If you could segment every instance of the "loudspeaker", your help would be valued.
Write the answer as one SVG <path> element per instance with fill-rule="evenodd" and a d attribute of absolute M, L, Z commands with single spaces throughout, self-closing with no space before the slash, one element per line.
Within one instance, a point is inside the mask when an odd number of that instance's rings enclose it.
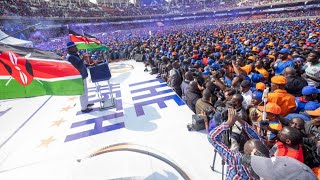
<path fill-rule="evenodd" d="M 198 131 L 205 129 L 205 124 L 204 120 L 202 116 L 197 114 L 193 114 L 195 115 L 192 115 L 192 124 L 195 130 Z"/>
<path fill-rule="evenodd" d="M 91 79 L 93 83 L 103 81 L 109 80 L 111 77 L 111 73 L 109 68 L 108 63 L 101 63 L 103 64 L 99 64 L 95 66 L 89 67 L 89 71 L 91 76 Z"/>

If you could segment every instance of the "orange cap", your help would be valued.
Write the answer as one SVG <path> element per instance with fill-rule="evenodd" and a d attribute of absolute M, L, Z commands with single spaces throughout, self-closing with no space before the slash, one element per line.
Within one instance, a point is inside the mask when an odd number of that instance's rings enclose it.
<path fill-rule="evenodd" d="M 266 112 L 278 115 L 281 113 L 281 109 L 280 106 L 275 103 L 272 103 L 270 102 L 266 104 Z M 260 106 L 257 108 L 261 111 L 264 111 L 264 106 Z"/>
<path fill-rule="evenodd" d="M 255 57 L 253 56 L 249 56 L 248 59 L 254 61 L 255 59 Z"/>
<path fill-rule="evenodd" d="M 273 42 L 270 42 L 266 45 L 268 46 L 272 46 L 273 48 L 274 44 Z"/>
<path fill-rule="evenodd" d="M 275 60 L 275 56 L 273 55 L 268 55 L 269 58 Z"/>
<path fill-rule="evenodd" d="M 284 76 L 280 75 L 275 75 L 277 76 L 273 76 L 271 79 L 271 82 L 278 85 L 285 85 L 287 82 L 287 80 Z"/>
<path fill-rule="evenodd" d="M 263 91 L 266 87 L 266 85 L 264 83 L 260 82 L 256 84 L 256 90 L 260 90 Z"/>
<path fill-rule="evenodd" d="M 252 47 L 252 51 L 254 52 L 258 52 L 259 51 L 257 46 L 253 46 L 255 47 Z"/>
<path fill-rule="evenodd" d="M 311 116 L 320 116 L 320 108 L 317 109 L 312 111 L 307 111 L 305 112 Z"/>

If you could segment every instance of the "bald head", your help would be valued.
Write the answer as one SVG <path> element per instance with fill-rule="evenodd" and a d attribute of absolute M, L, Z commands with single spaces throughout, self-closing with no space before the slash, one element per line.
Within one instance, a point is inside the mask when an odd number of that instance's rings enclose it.
<path fill-rule="evenodd" d="M 256 150 L 255 155 L 266 157 L 267 157 L 271 156 L 269 155 L 269 151 L 267 147 L 260 141 L 256 139 L 252 139 L 250 140 L 249 140 L 245 143 L 244 148 L 244 154 L 251 154 L 254 149 Z"/>
<path fill-rule="evenodd" d="M 192 72 L 189 71 L 185 73 L 185 79 L 191 81 L 193 80 L 193 76 Z"/>
<path fill-rule="evenodd" d="M 284 76 L 295 76 L 296 74 L 296 70 L 295 69 L 291 67 L 286 67 L 288 68 L 285 68 L 284 72 Z"/>
<path fill-rule="evenodd" d="M 211 94 L 211 92 L 207 89 L 203 90 L 203 94 L 202 92 L 203 98 L 205 100 L 210 100 Z"/>
<path fill-rule="evenodd" d="M 239 102 L 242 102 L 243 100 L 243 96 L 240 94 L 234 94 L 232 98 L 233 99 Z"/>
<path fill-rule="evenodd" d="M 180 63 L 178 61 L 174 61 L 172 64 L 173 68 L 178 69 L 180 67 Z"/>
<path fill-rule="evenodd" d="M 198 83 L 195 81 L 191 81 L 189 84 L 189 89 L 192 90 L 197 90 L 198 88 Z"/>

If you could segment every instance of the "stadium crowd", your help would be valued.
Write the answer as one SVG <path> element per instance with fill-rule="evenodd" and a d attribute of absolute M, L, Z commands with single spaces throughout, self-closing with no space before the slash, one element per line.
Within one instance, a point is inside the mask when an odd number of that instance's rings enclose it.
<path fill-rule="evenodd" d="M 230 24 L 190 27 L 176 27 L 168 29 L 150 36 L 131 38 L 133 57 L 143 54 L 142 59 L 137 59 L 145 62 L 145 71 L 154 74 L 158 74 L 157 78 L 163 78 L 186 103 L 195 114 L 202 114 L 205 118 L 205 126 L 209 133 L 209 139 L 215 149 L 224 159 L 228 166 L 227 179 L 241 178 L 246 179 L 255 179 L 259 176 L 264 177 L 270 177 L 265 171 L 272 173 L 271 179 L 294 177 L 293 173 L 298 179 L 317 179 L 313 173 L 319 177 L 320 143 L 319 139 L 320 95 L 320 66 L 319 62 L 320 58 L 320 19 L 310 20 L 281 21 L 239 24 Z M 264 166 L 264 171 L 253 166 L 248 165 L 244 161 L 256 162 L 255 158 L 262 160 L 275 156 L 284 156 L 277 161 L 285 158 L 282 163 L 287 164 L 290 168 L 283 165 L 272 171 Z M 266 98 L 266 116 L 263 120 L 264 102 Z M 228 140 L 223 140 L 226 133 L 230 134 Z M 301 168 L 292 168 L 294 164 L 299 164 Z"/>
<path fill-rule="evenodd" d="M 178 3 L 174 1 L 170 3 L 166 3 L 161 6 L 137 6 L 131 3 L 121 4 L 117 3 L 99 4 L 79 2 L 74 3 L 64 2 L 39 1 L 38 3 L 33 3 L 29 1 L 21 0 L 9 0 L 0 2 L 0 16 L 12 16 L 35 17 L 97 17 L 120 16 L 131 16 L 152 15 L 175 14 L 179 14 L 187 12 L 216 11 L 230 9 L 238 7 L 254 6 L 270 4 L 278 4 L 284 2 L 283 0 L 262 0 L 258 1 L 254 0 L 232 0 L 222 3 L 218 1 L 208 0 L 201 3 L 188 2 Z M 288 3 L 302 0 L 292 0 L 290 1 L 285 1 Z"/>

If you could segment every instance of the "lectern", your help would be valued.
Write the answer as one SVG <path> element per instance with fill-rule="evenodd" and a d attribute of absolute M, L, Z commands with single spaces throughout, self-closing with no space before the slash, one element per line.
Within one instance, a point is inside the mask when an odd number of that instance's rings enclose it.
<path fill-rule="evenodd" d="M 96 90 L 98 97 L 100 101 L 100 108 L 101 110 L 106 109 L 113 108 L 116 106 L 116 102 L 113 96 L 112 87 L 109 80 L 110 80 L 112 75 L 111 74 L 108 64 L 109 63 L 102 63 L 95 66 L 89 67 L 89 70 L 91 77 L 92 82 L 95 83 Z M 106 94 L 105 96 L 102 95 L 100 86 L 99 82 L 103 82 L 101 81 L 107 81 L 108 85 L 109 93 L 111 95 Z"/>

